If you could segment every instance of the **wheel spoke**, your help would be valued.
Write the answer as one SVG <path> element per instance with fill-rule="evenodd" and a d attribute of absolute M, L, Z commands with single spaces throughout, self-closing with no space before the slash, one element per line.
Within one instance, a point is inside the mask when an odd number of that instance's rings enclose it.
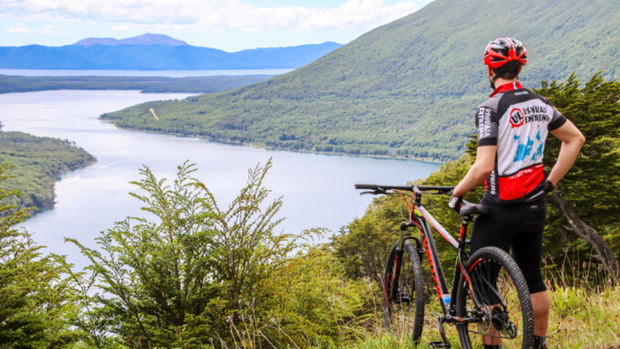
<path fill-rule="evenodd" d="M 496 248 L 485 248 L 474 253 L 468 264 L 468 271 L 475 300 L 471 296 L 467 285 L 459 290 L 457 297 L 457 315 L 466 315 L 475 320 L 464 326 L 460 326 L 459 333 L 461 341 L 468 343 L 463 346 L 468 348 L 480 346 L 484 344 L 502 344 L 502 348 L 526 348 L 533 338 L 533 319 L 528 290 L 522 275 L 515 263 L 506 253 Z"/>

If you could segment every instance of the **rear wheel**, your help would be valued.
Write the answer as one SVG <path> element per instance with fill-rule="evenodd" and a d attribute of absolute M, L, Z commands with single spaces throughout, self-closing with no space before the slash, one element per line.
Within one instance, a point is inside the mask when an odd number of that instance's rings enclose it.
<path fill-rule="evenodd" d="M 531 348 L 534 344 L 534 322 L 530 296 L 525 280 L 516 262 L 504 251 L 495 247 L 485 247 L 478 250 L 471 256 L 466 264 L 466 269 L 469 276 L 469 281 L 461 274 L 457 293 L 456 310 L 458 317 L 469 319 L 469 321 L 456 325 L 463 348 L 482 348 L 484 344 L 501 344 L 503 348 Z"/>
<path fill-rule="evenodd" d="M 383 306 L 384 310 L 386 327 L 398 336 L 411 336 L 416 344 L 421 337 L 424 317 L 424 303 L 425 299 L 423 273 L 418 253 L 411 240 L 405 240 L 403 251 L 398 251 L 398 241 L 394 244 L 390 251 L 386 264 L 386 268 L 383 280 L 384 298 Z"/>

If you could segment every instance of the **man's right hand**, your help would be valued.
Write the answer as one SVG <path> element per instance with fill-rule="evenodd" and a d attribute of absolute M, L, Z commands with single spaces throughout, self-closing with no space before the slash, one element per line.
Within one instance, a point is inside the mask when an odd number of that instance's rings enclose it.
<path fill-rule="evenodd" d="M 551 192 L 554 190 L 554 186 L 552 182 L 548 179 L 544 179 L 537 187 L 533 189 L 531 193 L 526 197 L 525 202 L 531 202 L 535 201 L 539 199 L 546 194 Z"/>

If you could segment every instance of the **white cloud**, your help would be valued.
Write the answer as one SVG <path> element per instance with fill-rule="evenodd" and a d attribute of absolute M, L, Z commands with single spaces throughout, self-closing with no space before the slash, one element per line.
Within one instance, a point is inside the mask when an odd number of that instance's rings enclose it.
<path fill-rule="evenodd" d="M 16 34 L 36 34 L 53 35 L 58 34 L 63 32 L 61 25 L 46 25 L 39 27 L 33 28 L 29 28 L 22 24 L 17 24 L 7 28 L 5 32 Z"/>
<path fill-rule="evenodd" d="M 9 33 L 23 34 L 26 33 L 32 33 L 32 31 L 22 25 L 18 25 L 7 28 L 6 31 Z"/>
<path fill-rule="evenodd" d="M 20 18 L 52 19 L 58 21 L 68 22 L 84 20 L 102 24 L 113 23 L 118 28 L 128 28 L 138 26 L 185 27 L 224 31 L 245 31 L 252 32 L 268 30 L 305 30 L 328 29 L 349 29 L 353 28 L 368 29 L 381 25 L 408 14 L 416 10 L 413 1 L 405 1 L 392 5 L 385 5 L 383 0 L 348 0 L 343 4 L 335 8 L 327 8 L 295 6 L 267 7 L 254 6 L 241 0 L 187 0 L 180 2 L 164 0 L 0 0 L 0 10 L 4 16 L 10 15 Z"/>

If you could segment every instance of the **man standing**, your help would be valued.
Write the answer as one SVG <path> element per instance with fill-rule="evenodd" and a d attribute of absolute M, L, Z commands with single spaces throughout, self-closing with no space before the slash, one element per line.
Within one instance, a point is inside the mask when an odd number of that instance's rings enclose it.
<path fill-rule="evenodd" d="M 471 243 L 471 252 L 485 246 L 496 246 L 506 250 L 510 249 L 526 280 L 530 293 L 534 312 L 536 348 L 546 348 L 545 337 L 547 333 L 550 299 L 541 274 L 541 251 L 546 212 L 546 193 L 552 190 L 568 171 L 576 159 L 585 139 L 575 125 L 564 117 L 548 100 L 523 87 L 518 80 L 518 75 L 527 61 L 526 49 L 521 42 L 512 38 L 502 37 L 488 43 L 483 56 L 484 64 L 488 66 L 488 76 L 493 92 L 488 99 L 479 106 L 476 113 L 476 125 L 478 133 L 478 146 L 475 162 L 465 176 L 454 189 L 448 206 L 458 211 L 463 195 L 484 183 L 486 190 L 481 203 L 489 208 L 491 214 L 480 218 L 475 222 Z M 545 141 L 549 132 L 562 142 L 558 158 L 547 178 L 543 172 L 543 156 Z M 485 348 L 500 348 L 499 338 L 484 336 Z"/>

